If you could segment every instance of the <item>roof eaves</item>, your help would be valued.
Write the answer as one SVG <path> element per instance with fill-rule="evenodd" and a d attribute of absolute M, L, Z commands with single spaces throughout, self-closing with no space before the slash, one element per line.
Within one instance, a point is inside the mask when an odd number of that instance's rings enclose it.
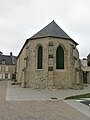
<path fill-rule="evenodd" d="M 27 39 L 30 40 L 32 40 L 44 38 L 50 37 L 55 38 L 59 38 L 69 40 L 77 45 L 80 45 L 72 39 L 71 38 L 67 38 L 54 36 L 43 36 L 43 37 L 31 38 Z"/>
<path fill-rule="evenodd" d="M 16 59 L 18 59 L 18 58 L 26 45 L 28 43 L 29 39 L 27 39 L 23 46 Z"/>

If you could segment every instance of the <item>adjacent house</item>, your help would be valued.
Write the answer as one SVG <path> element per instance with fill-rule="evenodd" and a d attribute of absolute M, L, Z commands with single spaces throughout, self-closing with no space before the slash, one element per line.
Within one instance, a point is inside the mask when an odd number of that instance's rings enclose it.
<path fill-rule="evenodd" d="M 87 59 L 85 58 L 81 60 L 81 68 L 83 72 L 83 82 L 87 84 L 90 84 L 90 53 L 87 57 Z"/>
<path fill-rule="evenodd" d="M 16 71 L 16 56 L 13 56 L 11 51 L 10 55 L 3 55 L 1 51 L 0 53 L 0 80 L 11 80 L 15 79 L 16 74 L 15 69 Z"/>
<path fill-rule="evenodd" d="M 55 21 L 50 22 L 48 25 L 31 37 L 32 38 L 27 39 L 20 52 L 17 58 L 17 62 L 16 75 L 17 82 L 21 83 L 21 86 L 24 87 L 30 87 L 34 89 L 54 89 L 52 88 L 58 89 L 65 88 L 63 89 L 69 88 L 78 89 L 82 88 L 82 78 L 80 65 L 79 54 L 77 47 L 78 43 L 77 43 L 72 39 L 57 25 Z"/>

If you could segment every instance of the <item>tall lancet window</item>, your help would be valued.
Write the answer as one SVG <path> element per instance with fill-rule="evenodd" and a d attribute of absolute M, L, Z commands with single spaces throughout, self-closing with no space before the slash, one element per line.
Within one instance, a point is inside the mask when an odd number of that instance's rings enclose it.
<path fill-rule="evenodd" d="M 56 51 L 56 69 L 64 69 L 64 51 L 62 47 L 60 46 L 59 46 Z"/>
<path fill-rule="evenodd" d="M 42 69 L 43 57 L 43 50 L 42 46 L 39 46 L 38 49 L 37 62 L 37 69 Z"/>

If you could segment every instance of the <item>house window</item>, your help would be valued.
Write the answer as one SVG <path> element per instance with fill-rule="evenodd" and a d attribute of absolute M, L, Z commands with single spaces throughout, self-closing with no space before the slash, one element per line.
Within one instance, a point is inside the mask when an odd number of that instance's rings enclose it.
<path fill-rule="evenodd" d="M 5 73 L 5 79 L 8 79 L 8 73 Z"/>
<path fill-rule="evenodd" d="M 6 66 L 6 72 L 8 72 L 8 66 Z"/>
<path fill-rule="evenodd" d="M 43 50 L 42 46 L 40 46 L 39 45 L 38 50 L 37 63 L 37 69 L 42 69 L 42 60 L 43 54 Z"/>
<path fill-rule="evenodd" d="M 12 73 L 12 81 L 14 79 L 15 81 L 16 77 L 16 74 L 14 73 Z"/>
<path fill-rule="evenodd" d="M 64 51 L 62 47 L 60 46 L 59 46 L 56 51 L 56 69 L 64 69 Z"/>
<path fill-rule="evenodd" d="M 3 58 L 2 63 L 3 64 L 5 64 L 5 60 Z"/>

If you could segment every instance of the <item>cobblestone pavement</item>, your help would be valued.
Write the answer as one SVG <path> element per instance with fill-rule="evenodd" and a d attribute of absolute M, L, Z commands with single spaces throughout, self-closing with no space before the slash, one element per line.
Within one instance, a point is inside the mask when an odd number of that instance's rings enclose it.
<path fill-rule="evenodd" d="M 62 101 L 63 100 L 53 101 L 6 101 L 7 82 L 5 81 L 0 81 L 0 120 L 90 120 L 90 118 L 89 118 L 78 111 L 71 107 L 67 104 Z"/>

